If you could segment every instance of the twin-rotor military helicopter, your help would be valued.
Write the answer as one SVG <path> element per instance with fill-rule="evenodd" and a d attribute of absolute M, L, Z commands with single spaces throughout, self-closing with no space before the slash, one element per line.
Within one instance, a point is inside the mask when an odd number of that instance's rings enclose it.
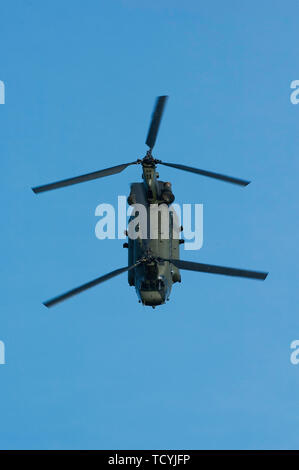
<path fill-rule="evenodd" d="M 139 301 L 144 305 L 155 307 L 165 303 L 169 298 L 172 286 L 176 282 L 181 282 L 180 269 L 201 272 L 263 280 L 267 277 L 267 273 L 180 260 L 179 251 L 179 244 L 184 241 L 174 235 L 174 225 L 173 218 L 169 216 L 169 234 L 168 238 L 163 238 L 159 230 L 157 239 L 146 237 L 146 241 L 140 237 L 128 238 L 128 243 L 123 244 L 128 250 L 128 266 L 115 270 L 111 272 L 44 302 L 45 307 L 50 307 L 88 289 L 123 273 L 128 271 L 128 281 L 130 286 L 135 286 Z M 169 206 L 175 199 L 169 182 L 158 181 L 158 174 L 155 169 L 158 164 L 201 175 L 242 186 L 247 186 L 249 181 L 244 180 L 209 171 L 174 163 L 168 163 L 154 158 L 152 154 L 164 109 L 168 96 L 159 96 L 156 102 L 145 144 L 150 147 L 144 158 L 131 162 L 122 164 L 102 170 L 32 188 L 35 194 L 120 173 L 128 167 L 137 164 L 142 166 L 143 174 L 143 183 L 131 183 L 131 190 L 128 200 L 129 205 L 142 204 L 145 208 L 149 216 L 151 204 L 165 204 Z"/>

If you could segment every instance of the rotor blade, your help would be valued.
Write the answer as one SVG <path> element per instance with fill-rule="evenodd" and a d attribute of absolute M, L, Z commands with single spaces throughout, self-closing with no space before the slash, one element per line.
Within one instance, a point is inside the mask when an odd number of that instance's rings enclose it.
<path fill-rule="evenodd" d="M 158 163 L 166 166 L 171 167 L 178 169 L 206 176 L 228 182 L 236 184 L 243 186 L 247 186 L 250 182 L 251 181 L 248 181 L 233 177 L 213 172 L 195 168 L 183 165 L 170 163 L 166 163 L 161 161 Z"/>
<path fill-rule="evenodd" d="M 50 307 L 69 298 L 86 290 L 101 283 L 110 279 L 118 275 L 135 268 L 141 263 L 138 262 L 128 267 L 121 268 L 102 276 L 71 290 L 63 294 L 51 299 L 46 301 L 43 303 L 46 307 Z"/>
<path fill-rule="evenodd" d="M 38 193 L 55 189 L 75 184 L 103 177 L 116 174 L 121 172 L 129 166 L 137 163 L 136 161 L 119 165 L 102 170 L 98 171 L 71 178 L 66 179 L 56 182 L 40 186 L 34 187 L 32 189 L 34 193 Z"/>
<path fill-rule="evenodd" d="M 146 145 L 151 149 L 154 147 L 161 120 L 163 113 L 164 109 L 168 96 L 159 96 L 156 101 L 156 102 L 153 114 L 146 141 Z"/>
<path fill-rule="evenodd" d="M 250 278 L 254 279 L 265 280 L 268 274 L 269 273 L 241 269 L 214 265 L 198 263 L 186 261 L 175 259 L 170 259 L 166 261 L 168 261 L 175 265 L 177 268 L 187 270 L 209 273 L 240 277 Z"/>

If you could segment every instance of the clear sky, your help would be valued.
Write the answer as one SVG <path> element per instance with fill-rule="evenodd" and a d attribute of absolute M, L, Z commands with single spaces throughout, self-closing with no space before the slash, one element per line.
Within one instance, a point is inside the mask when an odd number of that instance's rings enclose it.
<path fill-rule="evenodd" d="M 299 105 L 290 104 L 290 82 L 299 78 L 299 1 L 149 1 L 18 1 L 0 2 L 0 78 L 6 85 L 5 105 L 0 105 L 1 202 L 1 274 L 0 339 L 5 343 L 6 365 L 0 365 L 0 449 L 141 449 L 145 448 L 248 449 L 299 449 L 299 367 L 290 363 L 290 343 L 299 337 L 298 276 L 298 146 Z M 183 259 L 271 272 L 264 282 L 182 271 L 182 284 L 174 286 L 169 304 L 153 310 L 139 305 L 125 274 L 49 310 L 40 302 L 127 263 L 127 254 L 119 240 L 98 240 L 95 235 L 95 207 L 102 202 L 116 204 L 117 195 L 128 195 L 130 182 L 140 180 L 140 167 L 131 167 L 122 174 L 35 196 L 30 187 L 130 161 L 145 155 L 145 138 L 156 95 L 170 95 L 154 154 L 168 162 L 184 163 L 252 180 L 252 184 L 243 188 L 160 166 L 160 179 L 172 181 L 177 202 L 204 204 L 204 243 L 201 251 L 180 251 Z"/>

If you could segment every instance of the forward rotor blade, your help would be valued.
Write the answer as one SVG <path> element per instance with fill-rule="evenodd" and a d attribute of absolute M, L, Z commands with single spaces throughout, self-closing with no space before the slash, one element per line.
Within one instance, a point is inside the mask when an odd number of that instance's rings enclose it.
<path fill-rule="evenodd" d="M 268 274 L 269 273 L 241 269 L 214 265 L 198 263 L 180 260 L 174 259 L 166 260 L 170 262 L 180 269 L 202 272 L 209 273 L 226 275 L 231 276 L 242 277 L 256 279 L 261 280 L 265 280 Z"/>
<path fill-rule="evenodd" d="M 156 101 L 156 102 L 153 114 L 146 141 L 146 145 L 151 149 L 154 147 L 161 120 L 163 113 L 164 109 L 168 96 L 159 96 Z"/>
<path fill-rule="evenodd" d="M 186 171 L 217 179 L 227 182 L 243 186 L 247 186 L 250 182 L 251 181 L 248 181 L 233 177 L 213 172 L 195 168 L 183 165 L 170 163 L 166 163 L 159 160 L 159 164 L 161 164 L 165 166 L 172 167 L 177 169 Z"/>
<path fill-rule="evenodd" d="M 47 307 L 50 307 L 69 298 L 86 290 L 110 279 L 125 272 L 135 268 L 141 263 L 137 261 L 137 263 L 128 267 L 121 268 L 102 276 L 71 290 L 63 294 L 42 303 Z"/>
<path fill-rule="evenodd" d="M 38 193 L 55 189 L 87 181 L 107 176 L 116 174 L 121 172 L 129 166 L 137 163 L 136 161 L 119 165 L 102 170 L 98 171 L 71 178 L 66 179 L 56 182 L 40 186 L 34 187 L 32 189 L 34 193 Z"/>

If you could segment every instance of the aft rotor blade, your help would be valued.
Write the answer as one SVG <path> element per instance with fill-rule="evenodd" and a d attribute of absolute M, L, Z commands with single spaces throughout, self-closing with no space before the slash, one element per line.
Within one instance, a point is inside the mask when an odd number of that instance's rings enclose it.
<path fill-rule="evenodd" d="M 268 274 L 268 273 L 264 272 L 254 271 L 235 268 L 206 264 L 192 262 L 180 260 L 172 259 L 167 260 L 177 267 L 177 268 L 187 270 L 209 273 L 226 275 L 231 276 L 242 277 L 256 279 L 261 280 L 265 280 Z"/>
<path fill-rule="evenodd" d="M 125 272 L 135 268 L 140 264 L 138 261 L 137 263 L 128 267 L 121 268 L 113 271 L 107 274 L 102 276 L 82 285 L 67 292 L 63 294 L 53 298 L 43 303 L 46 307 L 50 307 L 71 297 L 84 291 L 88 289 L 104 282 L 112 278 Z"/>
<path fill-rule="evenodd" d="M 243 186 L 247 186 L 250 182 L 250 181 L 245 180 L 225 175 L 213 172 L 195 168 L 184 165 L 179 164 L 167 163 L 160 161 L 158 163 L 166 166 L 171 167 L 178 169 L 198 174 L 231 183 Z"/>
<path fill-rule="evenodd" d="M 40 186 L 34 187 L 32 189 L 34 193 L 38 193 L 55 189 L 91 180 L 119 173 L 126 169 L 129 166 L 137 163 L 136 161 L 119 165 L 102 170 L 90 173 L 75 177 L 66 179 L 56 182 Z"/>
<path fill-rule="evenodd" d="M 154 146 L 156 141 L 157 135 L 162 117 L 164 109 L 168 96 L 159 96 L 156 101 L 155 107 L 152 116 L 152 118 L 147 137 L 146 142 L 146 144 L 151 150 Z"/>

